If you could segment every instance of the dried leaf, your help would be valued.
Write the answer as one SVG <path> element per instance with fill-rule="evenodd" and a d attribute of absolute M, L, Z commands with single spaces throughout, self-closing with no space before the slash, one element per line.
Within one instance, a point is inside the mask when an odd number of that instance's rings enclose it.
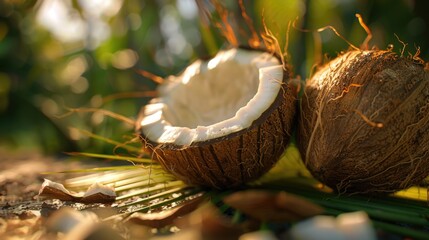
<path fill-rule="evenodd" d="M 126 220 L 136 224 L 139 224 L 155 228 L 161 228 L 168 225 L 172 224 L 174 220 L 178 217 L 182 216 L 191 212 L 195 210 L 200 204 L 203 200 L 205 198 L 201 196 L 191 200 L 187 201 L 183 204 L 179 206 L 169 210 L 159 212 L 151 213 L 144 213 L 136 212 L 130 215 Z"/>
<path fill-rule="evenodd" d="M 208 204 L 199 208 L 195 211 L 183 218 L 179 218 L 174 222 L 176 226 L 183 230 L 192 229 L 199 232 L 201 235 L 201 239 L 208 240 L 218 240 L 216 239 L 229 240 L 238 239 L 240 235 L 244 233 L 245 230 L 258 228 L 260 226 L 258 225 L 254 227 L 247 224 L 233 224 L 230 219 L 224 216 L 219 212 L 217 208 L 210 204 Z"/>
<path fill-rule="evenodd" d="M 52 199 L 57 199 L 65 201 L 69 201 L 87 203 L 109 203 L 114 201 L 116 197 L 116 194 L 113 188 L 104 185 L 99 183 L 95 183 L 89 187 L 87 191 L 83 194 L 75 193 L 71 192 L 65 188 L 62 184 L 58 183 L 45 179 L 44 183 L 39 191 L 38 196 L 43 196 Z"/>
<path fill-rule="evenodd" d="M 257 190 L 247 190 L 249 191 L 236 192 L 224 198 L 224 202 L 230 206 L 238 210 L 255 219 L 265 221 L 296 221 L 323 213 L 322 208 L 304 199 L 294 195 L 283 192 L 274 193 L 272 192 Z"/>

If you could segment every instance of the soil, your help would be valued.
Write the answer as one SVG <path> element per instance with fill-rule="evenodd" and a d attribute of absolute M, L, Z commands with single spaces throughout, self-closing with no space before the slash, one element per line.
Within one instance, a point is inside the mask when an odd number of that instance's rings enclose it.
<path fill-rule="evenodd" d="M 30 239 L 35 240 L 52 240 L 56 239 L 73 240 L 91 239 L 96 240 L 150 239 L 163 239 L 165 235 L 169 235 L 168 239 L 181 239 L 181 235 L 171 234 L 178 230 L 173 227 L 166 227 L 157 229 L 132 222 L 124 222 L 122 217 L 117 217 L 118 212 L 113 205 L 97 203 L 86 204 L 47 198 L 37 196 L 45 178 L 58 183 L 64 183 L 66 179 L 75 178 L 77 174 L 44 174 L 44 172 L 57 172 L 74 169 L 86 169 L 96 166 L 100 166 L 99 162 L 92 165 L 86 161 L 69 161 L 67 157 L 48 157 L 34 152 L 20 153 L 5 151 L 0 148 L 0 240 Z M 192 228 L 196 234 L 200 234 L 199 228 Z M 108 221 L 104 221 L 108 218 L 112 219 Z M 232 238 L 223 238 L 227 240 Z"/>
<path fill-rule="evenodd" d="M 45 230 L 44 221 L 50 217 L 55 211 L 66 206 L 79 209 L 85 206 L 82 204 L 42 199 L 37 197 L 40 188 L 45 178 L 55 181 L 61 182 L 71 176 L 69 174 L 42 174 L 45 172 L 55 172 L 70 169 L 77 169 L 85 167 L 81 162 L 73 161 L 68 161 L 64 158 L 56 157 L 46 157 L 41 154 L 32 152 L 18 153 L 0 149 L 0 239 L 56 239 L 48 237 Z"/>

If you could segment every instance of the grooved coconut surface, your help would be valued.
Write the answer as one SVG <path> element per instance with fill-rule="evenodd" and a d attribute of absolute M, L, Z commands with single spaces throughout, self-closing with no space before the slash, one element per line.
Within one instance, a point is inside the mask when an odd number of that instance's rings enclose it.
<path fill-rule="evenodd" d="M 212 140 L 196 143 L 188 147 L 183 148 L 169 144 L 160 145 L 154 148 L 153 156 L 157 160 L 170 172 L 177 176 L 181 180 L 193 185 L 211 186 L 220 189 L 238 186 L 255 179 L 259 177 L 270 169 L 278 160 L 289 142 L 293 121 L 295 97 L 292 93 L 296 91 L 285 85 L 278 97 L 275 104 L 268 110 L 264 113 L 262 117 L 249 128 L 236 133 L 231 136 L 227 136 Z"/>
<path fill-rule="evenodd" d="M 429 173 L 429 78 L 423 64 L 409 58 L 400 57 L 390 51 L 350 51 L 329 62 L 307 81 L 304 94 L 302 98 L 298 139 L 300 151 L 308 168 L 317 179 L 340 192 L 360 193 L 389 192 L 405 188 L 421 182 Z"/>
<path fill-rule="evenodd" d="M 289 83 L 289 73 L 285 66 L 276 82 L 280 87 L 273 97 L 272 103 L 260 113 L 258 118 L 251 121 L 248 127 L 224 135 L 206 139 L 202 141 L 194 141 L 188 145 L 182 145 L 171 142 L 158 142 L 145 136 L 142 130 L 146 149 L 150 150 L 154 159 L 160 163 L 166 170 L 185 182 L 192 185 L 207 186 L 219 189 L 235 187 L 256 179 L 268 171 L 281 156 L 289 142 L 296 106 L 296 88 Z M 219 74 L 219 77 L 238 81 L 227 74 Z M 164 101 L 161 99 L 155 99 L 156 103 Z M 189 132 L 189 127 L 184 127 L 185 131 Z M 247 114 L 237 115 L 245 118 Z M 245 86 L 248 82 L 238 83 Z M 252 109 L 252 104 L 245 107 Z M 256 84 L 252 89 L 258 89 Z M 210 130 L 210 126 L 205 126 L 208 130 Z M 203 98 L 198 101 L 205 101 Z M 145 132 L 153 131 L 150 129 Z"/>

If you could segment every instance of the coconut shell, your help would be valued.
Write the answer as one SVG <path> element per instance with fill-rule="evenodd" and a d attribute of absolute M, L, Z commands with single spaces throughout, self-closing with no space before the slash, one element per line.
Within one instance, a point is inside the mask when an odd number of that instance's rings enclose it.
<path fill-rule="evenodd" d="M 260 117 L 253 122 L 250 127 L 228 135 L 200 142 L 195 142 L 188 146 L 182 146 L 169 143 L 160 143 L 152 142 L 143 135 L 145 149 L 151 152 L 152 158 L 160 163 L 164 169 L 189 185 L 206 186 L 219 189 L 233 188 L 258 178 L 269 170 L 278 160 L 288 144 L 290 139 L 296 108 L 296 97 L 297 91 L 295 86 L 289 82 L 289 71 L 284 71 L 283 84 L 275 100 L 270 107 L 263 112 Z"/>
<path fill-rule="evenodd" d="M 429 78 L 421 60 L 402 57 L 390 51 L 372 50 L 374 51 L 350 51 L 334 59 L 319 70 L 307 81 L 302 99 L 298 138 L 298 145 L 306 166 L 317 179 L 341 193 L 370 193 L 391 192 L 409 187 L 414 184 L 419 184 L 429 173 Z"/>

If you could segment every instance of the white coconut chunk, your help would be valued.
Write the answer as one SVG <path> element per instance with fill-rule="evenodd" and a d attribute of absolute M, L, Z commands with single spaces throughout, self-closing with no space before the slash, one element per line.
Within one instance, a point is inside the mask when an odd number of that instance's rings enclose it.
<path fill-rule="evenodd" d="M 347 239 L 354 240 L 364 239 L 369 240 L 376 240 L 377 236 L 374 228 L 368 216 L 365 212 L 361 211 L 346 213 L 340 214 L 337 218 L 337 224 L 341 231 L 347 235 Z"/>
<path fill-rule="evenodd" d="M 318 239 L 319 240 L 348 240 L 344 233 L 339 230 L 336 224 L 336 219 L 331 216 L 316 216 L 309 219 L 298 223 L 294 225 L 291 229 L 289 233 L 291 239 L 308 240 Z"/>
<path fill-rule="evenodd" d="M 72 193 L 63 186 L 65 185 L 55 182 L 54 182 L 48 179 L 44 179 L 44 181 L 39 192 L 39 196 L 42 193 L 45 188 L 50 187 L 58 190 L 68 195 L 73 195 L 73 193 Z"/>
<path fill-rule="evenodd" d="M 312 239 L 347 240 L 358 240 L 362 239 L 369 240 L 373 240 L 377 239 L 376 233 L 368 216 L 365 212 L 360 211 L 354 212 L 340 214 L 337 218 L 330 216 L 317 216 L 298 223 L 293 226 L 290 231 L 290 238 L 295 239 L 308 240 Z"/>
<path fill-rule="evenodd" d="M 83 196 L 84 197 L 86 197 L 97 194 L 99 193 L 107 196 L 116 197 L 116 194 L 114 188 L 97 182 L 96 182 L 90 186 L 87 190 Z"/>
<path fill-rule="evenodd" d="M 281 88 L 284 71 L 280 61 L 271 54 L 264 52 L 239 49 L 233 49 L 219 52 L 214 58 L 207 62 L 197 61 L 190 66 L 179 76 L 170 76 L 159 88 L 160 97 L 144 108 L 144 115 L 141 124 L 143 134 L 151 141 L 161 143 L 170 143 L 187 146 L 195 142 L 199 142 L 224 136 L 248 128 L 266 110 L 273 104 Z"/>

